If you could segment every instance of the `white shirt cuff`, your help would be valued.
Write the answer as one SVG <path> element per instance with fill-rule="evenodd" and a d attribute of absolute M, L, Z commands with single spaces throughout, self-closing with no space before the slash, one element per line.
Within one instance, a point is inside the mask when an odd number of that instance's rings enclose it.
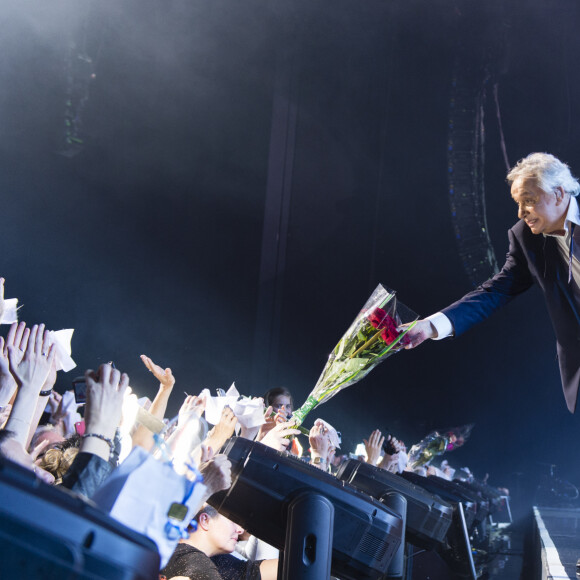
<path fill-rule="evenodd" d="M 428 320 L 432 323 L 436 330 L 438 334 L 433 340 L 440 340 L 448 337 L 453 335 L 454 331 L 452 324 L 448 317 L 444 313 L 438 312 L 426 318 Z"/>

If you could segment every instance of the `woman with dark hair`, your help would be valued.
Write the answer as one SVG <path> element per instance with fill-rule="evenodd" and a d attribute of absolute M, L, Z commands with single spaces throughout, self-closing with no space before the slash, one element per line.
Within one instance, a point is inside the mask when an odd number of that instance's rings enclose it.
<path fill-rule="evenodd" d="M 289 390 L 283 387 L 276 387 L 267 391 L 264 396 L 264 402 L 266 407 L 271 406 L 274 413 L 282 412 L 287 418 L 293 413 L 293 400 L 292 395 Z"/>

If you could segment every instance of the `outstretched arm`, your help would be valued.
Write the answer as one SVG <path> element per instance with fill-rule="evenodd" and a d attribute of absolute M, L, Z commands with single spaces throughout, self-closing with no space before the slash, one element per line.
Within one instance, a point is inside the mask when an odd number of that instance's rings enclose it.
<path fill-rule="evenodd" d="M 203 444 L 212 448 L 216 453 L 233 434 L 237 423 L 237 419 L 233 411 L 229 406 L 225 406 L 223 410 L 219 423 L 212 428 Z"/>
<path fill-rule="evenodd" d="M 164 369 L 152 361 L 153 360 L 145 355 L 141 355 L 141 360 L 147 368 L 160 383 L 158 392 L 149 409 L 149 413 L 154 417 L 160 420 L 164 418 L 168 403 L 175 381 L 170 368 Z M 136 428 L 133 434 L 132 439 L 133 446 L 138 445 L 148 450 L 152 448 L 154 444 L 153 435 L 149 428 L 140 423 Z"/>
<path fill-rule="evenodd" d="M 141 359 L 147 368 L 160 383 L 158 392 L 150 407 L 149 412 L 155 417 L 161 420 L 164 418 L 169 398 L 175 383 L 175 379 L 170 368 L 163 368 L 153 362 L 153 360 L 145 355 L 141 355 Z"/>
<path fill-rule="evenodd" d="M 410 342 L 405 348 L 413 348 L 420 345 L 427 339 L 441 339 L 451 335 L 458 336 L 476 324 L 486 319 L 517 296 L 529 289 L 533 282 L 527 259 L 522 248 L 523 236 L 533 235 L 522 229 L 527 227 L 520 222 L 508 232 L 510 245 L 505 263 L 500 272 L 474 290 L 441 311 L 418 322 L 406 335 Z"/>
<path fill-rule="evenodd" d="M 54 361 L 55 349 L 51 342 L 48 332 L 45 332 L 44 325 L 34 325 L 31 330 L 25 329 L 18 345 L 12 344 L 8 346 L 8 354 L 10 371 L 18 387 L 18 392 L 9 418 L 6 425 L 6 429 L 14 433 L 14 437 L 21 445 L 26 446 L 29 434 L 42 386 L 44 385 Z M 48 397 L 44 397 L 45 403 Z"/>
<path fill-rule="evenodd" d="M 88 369 L 85 374 L 87 389 L 87 399 L 85 411 L 85 420 L 86 428 L 79 451 L 95 454 L 108 462 L 112 444 L 117 427 L 120 423 L 124 393 L 129 384 L 129 377 L 125 373 L 121 374 L 117 369 L 113 369 L 110 364 L 102 364 L 97 373 Z"/>

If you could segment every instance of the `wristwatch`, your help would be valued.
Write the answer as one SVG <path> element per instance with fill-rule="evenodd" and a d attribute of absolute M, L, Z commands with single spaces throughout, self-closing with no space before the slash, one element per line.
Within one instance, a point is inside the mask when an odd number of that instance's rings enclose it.
<path fill-rule="evenodd" d="M 326 459 L 322 457 L 314 457 L 312 460 L 313 464 L 317 465 L 322 464 L 326 464 Z"/>

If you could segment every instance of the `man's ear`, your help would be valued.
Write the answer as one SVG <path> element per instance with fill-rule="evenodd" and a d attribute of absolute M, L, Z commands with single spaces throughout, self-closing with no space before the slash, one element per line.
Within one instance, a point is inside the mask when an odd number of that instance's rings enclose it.
<path fill-rule="evenodd" d="M 556 196 L 556 203 L 558 204 L 562 202 L 566 197 L 566 192 L 563 188 L 562 186 L 559 186 L 554 189 L 554 192 Z"/>
<path fill-rule="evenodd" d="M 204 531 L 208 531 L 209 525 L 211 518 L 205 513 L 201 513 L 198 519 L 198 527 L 201 527 Z"/>

